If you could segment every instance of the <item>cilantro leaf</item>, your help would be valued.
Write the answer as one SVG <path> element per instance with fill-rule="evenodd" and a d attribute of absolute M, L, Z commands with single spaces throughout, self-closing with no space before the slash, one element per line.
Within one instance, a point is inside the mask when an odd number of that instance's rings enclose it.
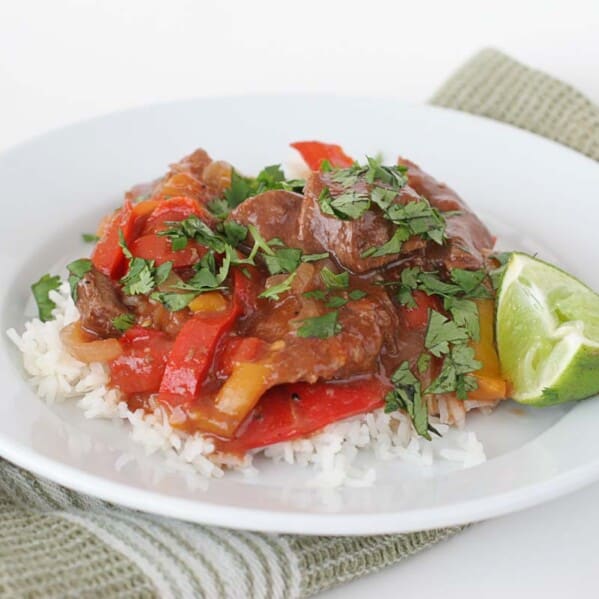
<path fill-rule="evenodd" d="M 298 272 L 293 272 L 290 276 L 280 283 L 272 286 L 266 289 L 266 290 L 259 294 L 258 298 L 263 298 L 276 300 L 280 300 L 280 295 L 290 290 L 291 289 L 291 285 L 297 273 Z"/>
<path fill-rule="evenodd" d="M 468 335 L 465 329 L 453 321 L 449 320 L 443 315 L 435 310 L 431 310 L 425 338 L 425 346 L 433 356 L 440 357 L 449 352 L 449 344 L 457 343 L 468 339 Z"/>
<path fill-rule="evenodd" d="M 59 288 L 61 281 L 59 276 L 52 276 L 49 274 L 44 274 L 38 281 L 31 285 L 32 292 L 37 305 L 39 318 L 41 321 L 45 322 L 52 319 L 52 312 L 56 306 L 55 302 L 50 299 L 49 294 L 50 292 Z"/>
<path fill-rule="evenodd" d="M 256 178 L 256 193 L 261 193 L 267 190 L 277 189 L 281 188 L 282 184 L 285 180 L 285 176 L 280 164 L 276 164 L 274 165 L 266 166 L 259 172 Z"/>
<path fill-rule="evenodd" d="M 483 283 L 487 276 L 487 272 L 483 269 L 477 270 L 468 270 L 457 268 L 451 269 L 451 278 L 460 288 L 467 297 L 474 298 L 488 298 L 492 296 L 489 291 L 483 284 Z"/>
<path fill-rule="evenodd" d="M 132 255 L 126 244 L 122 231 L 119 231 L 120 243 L 124 254 L 129 260 L 128 272 L 119 280 L 123 286 L 123 292 L 128 295 L 147 295 L 157 286 L 165 281 L 171 272 L 172 262 L 166 262 L 156 269 L 154 261 L 136 257 Z"/>
<path fill-rule="evenodd" d="M 275 254 L 273 250 L 264 239 L 257 228 L 252 224 L 248 225 L 248 227 L 253 239 L 254 245 L 250 253 L 249 258 L 253 259 L 259 249 L 268 256 L 274 256 Z"/>
<path fill-rule="evenodd" d="M 319 196 L 318 200 L 322 213 L 334 216 L 342 220 L 355 220 L 361 217 L 370 207 L 370 202 L 368 195 L 359 193 L 353 190 L 342 193 L 336 196 L 332 196 L 328 187 L 324 187 Z"/>
<path fill-rule="evenodd" d="M 308 298 L 324 301 L 326 298 L 327 294 L 324 290 L 320 289 L 317 289 L 309 291 L 303 293 L 304 296 Z"/>
<path fill-rule="evenodd" d="M 92 269 L 92 263 L 90 259 L 83 258 L 74 261 L 67 265 L 67 269 L 69 273 L 68 281 L 70 286 L 71 296 L 75 303 L 77 300 L 77 290 L 78 284 L 84 275 Z"/>
<path fill-rule="evenodd" d="M 347 304 L 349 300 L 345 298 L 340 296 L 332 296 L 327 300 L 325 304 L 327 307 L 334 308 L 339 308 Z"/>
<path fill-rule="evenodd" d="M 370 257 L 378 257 L 393 254 L 398 254 L 401 250 L 403 243 L 409 239 L 410 234 L 406 227 L 398 227 L 395 231 L 390 239 L 384 244 L 378 247 L 372 247 L 361 254 L 361 258 Z"/>
<path fill-rule="evenodd" d="M 155 285 L 153 274 L 153 261 L 149 261 L 139 258 L 134 258 L 130 261 L 128 273 L 122 277 L 120 281 L 123 286 L 123 291 L 128 295 L 142 295 L 150 293 L 154 289 Z"/>
<path fill-rule="evenodd" d="M 81 236 L 83 241 L 87 243 L 93 243 L 97 242 L 100 238 L 98 235 L 94 234 L 86 233 L 82 233 Z"/>
<path fill-rule="evenodd" d="M 445 220 L 439 211 L 431 205 L 426 198 L 422 197 L 418 200 L 412 201 L 405 204 L 393 204 L 385 211 L 385 217 L 398 226 L 405 226 L 411 235 L 417 235 L 425 239 L 429 239 L 440 245 L 443 244 L 445 236 Z"/>
<path fill-rule="evenodd" d="M 367 293 L 364 291 L 359 289 L 355 289 L 351 291 L 350 291 L 348 295 L 351 301 L 356 301 L 365 297 L 366 297 Z"/>
<path fill-rule="evenodd" d="M 476 302 L 463 298 L 449 297 L 444 299 L 444 308 L 449 311 L 457 325 L 464 328 L 470 337 L 475 341 L 479 341 L 480 337 L 480 325 L 478 308 Z"/>
<path fill-rule="evenodd" d="M 183 309 L 194 299 L 200 294 L 197 292 L 189 292 L 185 293 L 171 292 L 153 292 L 150 297 L 154 300 L 159 302 L 165 306 L 170 311 L 175 312 Z"/>
<path fill-rule="evenodd" d="M 338 322 L 338 311 L 334 310 L 321 316 L 304 319 L 302 326 L 298 327 L 297 334 L 299 337 L 318 338 L 325 339 L 333 336 L 342 331 L 341 326 Z"/>
<path fill-rule="evenodd" d="M 420 374 L 424 374 L 428 369 L 430 365 L 432 359 L 431 355 L 423 351 L 418 358 L 417 363 L 417 369 Z"/>
<path fill-rule="evenodd" d="M 119 331 L 125 333 L 135 322 L 135 315 L 128 313 L 123 313 L 113 318 L 112 321 L 113 326 Z"/>
<path fill-rule="evenodd" d="M 424 291 L 429 295 L 452 296 L 460 292 L 460 288 L 455 284 L 446 282 L 440 279 L 437 273 L 429 272 L 423 272 L 419 274 L 419 288 Z"/>
<path fill-rule="evenodd" d="M 227 213 L 236 207 L 253 194 L 253 191 L 251 185 L 251 179 L 245 177 L 241 175 L 234 169 L 231 170 L 231 183 L 229 188 L 224 191 L 223 198 L 226 203 Z M 208 207 L 212 209 L 210 205 Z"/>
<path fill-rule="evenodd" d="M 301 260 L 303 262 L 312 262 L 319 261 L 325 259 L 327 259 L 329 256 L 328 252 L 322 252 L 324 253 L 306 254 L 302 255 Z"/>
<path fill-rule="evenodd" d="M 411 420 L 417 433 L 425 438 L 430 440 L 428 416 L 428 411 L 426 403 L 422 395 L 420 382 L 411 371 L 409 365 L 408 361 L 404 361 L 390 378 L 394 386 L 393 390 L 385 396 L 385 412 L 388 413 L 401 409 L 407 413 Z"/>
<path fill-rule="evenodd" d="M 436 379 L 431 382 L 425 393 L 441 394 L 453 392 L 455 391 L 459 399 L 466 399 L 468 391 L 473 390 L 477 388 L 477 382 L 475 378 L 469 375 L 473 372 L 480 369 L 483 364 L 474 358 L 474 349 L 463 342 L 453 346 L 449 351 L 448 355 L 445 356 L 441 370 Z"/>
<path fill-rule="evenodd" d="M 349 285 L 349 273 L 345 271 L 337 274 L 331 271 L 328 267 L 324 267 L 320 272 L 320 276 L 327 288 L 332 289 L 346 289 Z"/>
<path fill-rule="evenodd" d="M 271 275 L 282 273 L 293 273 L 298 267 L 301 260 L 301 250 L 293 248 L 282 248 L 274 250 L 274 254 L 264 256 L 264 260 Z"/>
<path fill-rule="evenodd" d="M 233 168 L 231 172 L 231 182 L 230 187 L 226 189 L 221 198 L 215 199 L 208 203 L 208 209 L 219 219 L 224 220 L 230 212 L 248 198 L 272 189 L 284 189 L 294 191 L 301 191 L 305 184 L 303 180 L 286 180 L 280 164 L 267 166 L 261 170 L 255 178 L 243 176 Z"/>
<path fill-rule="evenodd" d="M 402 270 L 400 277 L 400 282 L 397 294 L 397 298 L 401 305 L 408 306 L 406 307 L 414 309 L 417 305 L 413 297 L 413 291 L 417 289 L 419 284 L 419 277 L 421 272 L 418 267 L 409 267 Z"/>
<path fill-rule="evenodd" d="M 170 238 L 172 248 L 176 251 L 185 248 L 188 240 L 193 240 L 219 253 L 223 253 L 227 244 L 226 238 L 214 231 L 196 215 L 192 215 L 181 221 L 174 221 L 169 223 L 169 228 L 163 231 L 158 232 L 158 235 Z M 230 229 L 229 234 L 232 234 Z"/>

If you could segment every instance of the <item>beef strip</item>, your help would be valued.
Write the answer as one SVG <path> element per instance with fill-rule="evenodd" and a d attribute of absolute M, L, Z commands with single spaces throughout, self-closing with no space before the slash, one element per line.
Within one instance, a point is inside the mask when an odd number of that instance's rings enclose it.
<path fill-rule="evenodd" d="M 129 313 L 129 309 L 121 302 L 118 292 L 110 278 L 93 268 L 82 277 L 77 288 L 77 307 L 80 313 L 81 327 L 88 332 L 100 336 L 101 338 L 118 337 L 122 334 L 113 324 L 114 318 L 125 313 Z"/>
<path fill-rule="evenodd" d="M 295 331 L 283 337 L 283 347 L 272 355 L 271 361 L 274 384 L 291 383 L 299 381 L 313 383 L 319 380 L 345 379 L 362 374 L 377 372 L 377 360 L 384 344 L 392 341 L 388 334 L 397 324 L 397 317 L 391 303 L 384 293 L 379 296 L 370 296 L 347 304 L 339 310 L 339 323 L 342 329 L 337 335 L 324 339 L 298 337 Z"/>
<path fill-rule="evenodd" d="M 409 185 L 419 194 L 427 198 L 431 204 L 442 212 L 453 211 L 460 211 L 455 215 L 446 217 L 446 232 L 447 242 L 442 246 L 435 244 L 428 244 L 426 252 L 426 259 L 436 265 L 441 265 L 448 269 L 453 268 L 477 269 L 484 267 L 483 250 L 490 249 L 494 246 L 494 238 L 482 222 L 468 207 L 455 191 L 423 171 L 415 164 L 408 160 L 401 158 L 397 162 L 409 168 L 407 173 Z"/>
<path fill-rule="evenodd" d="M 381 246 L 389 240 L 393 233 L 394 227 L 392 223 L 383 217 L 382 212 L 376 207 L 355 220 L 341 220 L 322 212 L 318 199 L 324 187 L 328 187 L 333 197 L 346 191 L 337 183 L 331 180 L 331 174 L 314 172 L 309 176 L 304 190 L 305 196 L 299 222 L 299 240 L 307 250 L 316 252 L 324 249 L 332 253 L 341 266 L 355 273 L 361 273 L 379 268 L 397 259 L 397 254 L 375 257 L 362 257 L 363 253 L 370 248 Z M 418 194 L 407 185 L 399 193 L 396 201 L 402 204 L 419 199 Z M 424 242 L 416 237 L 403 244 L 402 253 L 409 253 L 424 246 Z M 358 192 L 368 191 L 366 184 L 360 181 L 352 188 Z"/>
<path fill-rule="evenodd" d="M 303 201 L 303 195 L 283 190 L 271 190 L 247 199 L 234 209 L 228 218 L 246 226 L 250 224 L 256 226 L 261 235 L 267 240 L 277 237 L 288 247 L 303 248 L 302 244 L 299 242 L 297 233 L 299 217 Z"/>

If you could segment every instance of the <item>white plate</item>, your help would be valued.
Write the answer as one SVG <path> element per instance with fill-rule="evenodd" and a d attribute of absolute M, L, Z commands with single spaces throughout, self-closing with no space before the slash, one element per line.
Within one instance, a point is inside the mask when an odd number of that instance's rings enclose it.
<path fill-rule="evenodd" d="M 5 291 L 0 306 L 0 328 L 21 327 L 26 317 L 30 283 L 69 258 L 90 250 L 79 243 L 80 232 L 93 230 L 99 217 L 119 203 L 124 188 L 162 174 L 166 165 L 199 146 L 249 172 L 292 156 L 286 145 L 292 140 L 316 138 L 341 143 L 354 157 L 383 151 L 391 161 L 399 152 L 451 184 L 498 233 L 503 246 L 537 251 L 599 289 L 599 246 L 597 242 L 599 166 L 579 154 L 525 132 L 482 119 L 450 111 L 383 100 L 322 97 L 241 97 L 186 101 L 118 113 L 58 130 L 19 146 L 0 157 L 3 219 L 0 228 L 0 270 Z M 444 467 L 421 471 L 397 462 L 378 464 L 378 480 L 372 488 L 324 490 L 305 488 L 306 472 L 290 466 L 264 465 L 262 475 L 248 480 L 237 474 L 196 487 L 179 474 L 165 473 L 158 458 L 147 458 L 129 441 L 125 427 L 110 423 L 86 420 L 73 404 L 50 407 L 38 400 L 24 381 L 18 353 L 3 334 L 0 367 L 3 394 L 0 403 L 0 454 L 13 462 L 74 489 L 127 506 L 192 521 L 241 528 L 314 534 L 355 534 L 399 532 L 469 522 L 513 511 L 551 499 L 599 478 L 599 402 L 593 399 L 574 406 L 525 411 L 507 401 L 494 415 L 469 417 L 468 426 L 484 441 L 489 461 L 466 471 Z M 119 471 L 114 464 L 124 453 L 134 459 Z"/>

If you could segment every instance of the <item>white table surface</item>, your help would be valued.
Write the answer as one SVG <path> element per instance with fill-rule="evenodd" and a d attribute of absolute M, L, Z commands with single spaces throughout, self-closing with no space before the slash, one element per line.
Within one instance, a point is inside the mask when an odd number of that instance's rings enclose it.
<path fill-rule="evenodd" d="M 482 46 L 495 46 L 574 85 L 599 104 L 599 3 L 595 0 L 550 0 L 486 2 L 460 0 L 411 2 L 372 0 L 363 3 L 349 0 L 286 2 L 271 0 L 201 2 L 197 0 L 0 0 L 0 150 L 51 128 L 88 117 L 146 103 L 197 96 L 262 92 L 325 92 L 390 96 L 413 102 L 424 102 L 457 65 Z M 327 593 L 322 597 L 356 599 L 366 596 L 411 598 L 424 596 L 449 598 L 562 597 L 582 593 L 593 597 L 599 559 L 599 483 L 570 496 L 533 509 L 478 525 L 402 564 Z"/>

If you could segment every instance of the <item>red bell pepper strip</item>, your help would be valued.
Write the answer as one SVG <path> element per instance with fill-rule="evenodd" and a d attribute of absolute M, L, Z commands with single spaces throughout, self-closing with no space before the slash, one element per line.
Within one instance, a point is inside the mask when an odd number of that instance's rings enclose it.
<path fill-rule="evenodd" d="M 238 269 L 233 269 L 234 294 L 230 308 L 224 312 L 207 315 L 199 313 L 193 317 L 186 323 L 178 334 L 170 354 L 160 387 L 159 399 L 172 407 L 193 402 L 211 367 L 218 343 L 223 336 L 231 329 L 239 315 L 245 312 L 246 308 L 243 298 L 247 285 L 251 283 Z"/>
<path fill-rule="evenodd" d="M 416 289 L 412 294 L 417 306 L 412 308 L 405 306 L 400 309 L 399 314 L 402 321 L 409 330 L 421 329 L 427 326 L 429 313 L 429 309 L 441 310 L 441 304 L 438 297 L 430 296 L 424 292 Z"/>
<path fill-rule="evenodd" d="M 269 345 L 268 343 L 257 337 L 246 337 L 230 336 L 222 346 L 220 354 L 217 361 L 217 371 L 219 376 L 224 377 L 230 376 L 235 366 L 244 362 L 251 362 L 256 360 L 265 353 Z"/>
<path fill-rule="evenodd" d="M 345 154 L 341 146 L 334 144 L 328 144 L 316 141 L 303 141 L 290 144 L 294 149 L 298 150 L 304 160 L 311 170 L 316 171 L 320 170 L 323 161 L 327 160 L 333 167 L 344 168 L 351 166 L 354 160 Z"/>
<path fill-rule="evenodd" d="M 230 309 L 225 312 L 211 315 L 198 314 L 187 321 L 177 336 L 173 347 L 169 355 L 165 371 L 160 385 L 159 400 L 173 407 L 193 402 L 197 395 L 201 385 L 207 377 L 219 341 L 232 327 L 238 314 L 237 308 L 233 304 Z"/>
<path fill-rule="evenodd" d="M 177 197 L 160 201 L 158 205 L 147 220 L 143 229 L 143 234 L 155 233 L 169 228 L 167 223 L 181 221 L 193 215 L 208 223 L 212 222 L 213 218 L 196 200 L 188 197 Z"/>
<path fill-rule="evenodd" d="M 234 439 L 222 443 L 222 450 L 237 453 L 242 453 L 248 450 L 298 438 L 314 433 L 330 423 L 362 413 L 374 410 L 384 405 L 384 396 L 390 388 L 377 379 L 371 378 L 348 383 L 301 383 L 278 386 L 269 390 L 239 428 Z"/>
<path fill-rule="evenodd" d="M 119 231 L 122 231 L 125 240 L 128 245 L 131 242 L 134 235 L 134 226 L 136 217 L 130 200 L 126 199 L 122 208 L 113 217 L 106 227 L 101 239 L 97 242 L 91 257 L 92 262 L 95 268 L 112 279 L 116 279 L 123 275 L 125 270 L 125 258 L 119 242 Z"/>
<path fill-rule="evenodd" d="M 189 266 L 197 263 L 202 256 L 206 253 L 206 248 L 190 240 L 184 249 L 176 251 L 172 249 L 171 241 L 167 237 L 154 234 L 141 235 L 130 244 L 130 251 L 134 256 L 148 260 L 154 260 L 158 266 L 168 261 L 172 262 L 173 268 L 179 268 Z"/>
<path fill-rule="evenodd" d="M 117 358 L 109 363 L 111 379 L 111 385 L 128 394 L 135 393 L 154 393 L 158 391 L 163 375 L 167 358 L 174 342 L 163 332 L 138 326 L 134 326 L 124 333 L 119 340 L 123 348 L 123 353 Z"/>
<path fill-rule="evenodd" d="M 233 283 L 234 289 L 234 299 L 241 314 L 248 314 L 256 309 L 257 298 L 260 291 L 259 271 L 254 266 L 246 265 L 244 269 L 245 273 L 249 274 L 249 278 L 239 267 L 232 268 Z"/>

